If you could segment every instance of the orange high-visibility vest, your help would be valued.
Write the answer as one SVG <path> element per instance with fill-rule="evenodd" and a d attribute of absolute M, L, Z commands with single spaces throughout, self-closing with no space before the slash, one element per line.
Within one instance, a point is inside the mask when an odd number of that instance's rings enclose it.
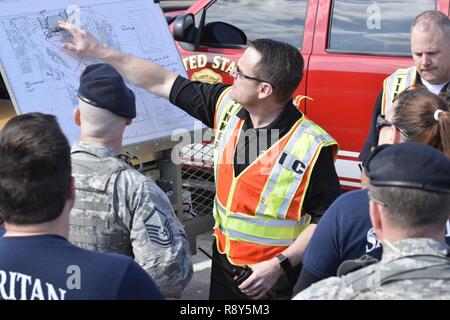
<path fill-rule="evenodd" d="M 384 80 L 383 87 L 383 93 L 381 111 L 381 115 L 386 115 L 390 110 L 392 106 L 393 101 L 397 95 L 406 89 L 415 85 L 416 79 L 417 71 L 415 67 L 411 67 L 409 68 L 396 70 L 394 73 Z"/>
<path fill-rule="evenodd" d="M 336 141 L 322 129 L 304 116 L 296 122 L 289 132 L 259 156 L 242 172 L 236 178 L 234 172 L 234 156 L 238 139 L 241 134 L 246 134 L 241 129 L 245 121 L 236 116 L 242 106 L 231 99 L 229 87 L 221 95 L 216 105 L 215 126 L 214 162 L 216 193 L 213 212 L 215 220 L 214 233 L 216 237 L 218 251 L 226 254 L 230 262 L 236 265 L 253 264 L 270 259 L 285 250 L 309 224 L 311 217 L 301 209 L 314 165 L 323 147 L 333 146 L 335 160 L 338 147 Z"/>

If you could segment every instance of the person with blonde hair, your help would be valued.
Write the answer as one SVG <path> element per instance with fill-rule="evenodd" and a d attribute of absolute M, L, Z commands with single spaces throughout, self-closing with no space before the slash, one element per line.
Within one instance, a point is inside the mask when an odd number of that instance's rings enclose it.
<path fill-rule="evenodd" d="M 375 259 L 364 256 L 356 260 L 344 262 L 338 269 L 339 277 L 331 277 L 314 284 L 297 295 L 294 299 L 302 300 L 325 299 L 356 300 L 368 299 L 385 300 L 414 299 L 412 300 L 450 299 L 450 249 L 443 241 L 446 224 L 449 218 L 450 198 L 450 159 L 441 152 L 427 145 L 415 142 L 406 142 L 397 144 L 386 144 L 378 146 L 366 164 L 367 174 L 370 179 L 369 194 L 370 219 L 376 236 L 384 246 L 382 258 L 379 262 Z"/>
<path fill-rule="evenodd" d="M 369 202 L 367 189 L 346 192 L 334 202 L 323 216 L 303 256 L 303 269 L 298 280 L 294 291 L 298 292 L 306 288 L 313 283 L 328 277 L 335 276 L 341 263 L 346 260 L 359 258 L 365 253 L 377 259 L 381 259 L 382 249 L 381 243 L 376 237 L 369 218 Z M 450 159 L 450 113 L 444 100 L 423 87 L 419 86 L 415 88 L 409 88 L 398 95 L 394 101 L 391 111 L 387 113 L 386 117 L 379 115 L 377 121 L 377 129 L 379 133 L 379 144 L 396 144 L 408 141 L 412 141 L 428 145 L 440 151 Z M 446 241 L 450 246 L 450 223 L 447 223 Z"/>
<path fill-rule="evenodd" d="M 378 97 L 372 115 L 369 132 L 367 138 L 359 156 L 364 165 L 371 153 L 373 148 L 378 145 L 378 139 L 377 120 L 379 115 L 386 116 L 393 105 L 395 97 L 400 93 L 410 87 L 419 86 L 423 86 L 430 92 L 441 97 L 448 103 L 450 103 L 450 89 L 449 85 L 450 77 L 450 56 L 448 53 L 450 50 L 450 20 L 448 16 L 436 10 L 430 10 L 421 13 L 416 17 L 411 26 L 411 50 L 414 66 L 407 68 L 402 68 L 397 70 L 383 81 L 383 88 Z M 362 174 L 363 183 L 366 183 L 363 169 Z"/>

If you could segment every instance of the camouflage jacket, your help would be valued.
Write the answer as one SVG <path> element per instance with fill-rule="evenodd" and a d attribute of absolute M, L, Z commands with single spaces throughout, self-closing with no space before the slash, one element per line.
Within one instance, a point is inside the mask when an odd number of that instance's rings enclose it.
<path fill-rule="evenodd" d="M 131 255 L 148 273 L 156 283 L 166 297 L 179 297 L 192 276 L 193 270 L 190 250 L 185 231 L 174 213 L 167 195 L 149 178 L 140 173 L 120 158 L 118 154 L 104 145 L 89 142 L 78 142 L 72 148 L 72 157 L 73 167 L 78 164 L 77 169 L 73 170 L 77 192 L 76 200 L 71 213 L 70 240 L 80 246 L 91 250 L 117 252 Z M 104 194 L 90 191 L 86 185 L 98 186 L 106 183 L 105 193 L 111 195 L 106 198 Z M 111 168 L 113 172 L 102 176 L 102 166 L 106 172 Z M 111 200 L 109 206 L 104 205 L 105 198 Z M 102 240 L 101 245 L 92 242 Z"/>
<path fill-rule="evenodd" d="M 359 299 L 387 300 L 404 299 L 450 299 L 450 280 L 448 276 L 450 269 L 450 261 L 447 255 L 447 244 L 430 239 L 422 238 L 414 238 L 399 241 L 393 244 L 393 248 L 387 248 L 383 253 L 382 260 L 378 263 L 340 277 L 330 277 L 312 285 L 295 296 L 294 300 L 338 299 L 342 300 Z M 385 274 L 401 274 L 411 270 L 432 270 L 437 267 L 447 275 L 446 279 L 441 278 L 439 272 L 433 275 L 434 279 L 406 279 L 384 282 Z M 355 290 L 355 280 L 363 280 L 366 291 Z"/>

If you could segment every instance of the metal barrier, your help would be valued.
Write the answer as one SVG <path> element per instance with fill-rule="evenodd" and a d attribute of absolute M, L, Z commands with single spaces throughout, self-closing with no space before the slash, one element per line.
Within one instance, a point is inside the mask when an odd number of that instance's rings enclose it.
<path fill-rule="evenodd" d="M 212 230 L 214 223 L 212 215 L 212 210 L 215 193 L 213 161 L 213 142 L 204 142 L 187 145 L 181 149 L 181 180 L 183 212 L 181 215 L 190 242 L 192 254 L 196 254 L 196 245 L 195 236 Z"/>

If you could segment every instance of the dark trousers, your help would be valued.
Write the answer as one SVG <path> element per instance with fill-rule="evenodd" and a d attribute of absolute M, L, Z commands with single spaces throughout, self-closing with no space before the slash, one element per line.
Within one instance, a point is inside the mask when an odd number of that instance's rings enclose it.
<path fill-rule="evenodd" d="M 225 254 L 220 254 L 217 249 L 216 241 L 214 241 L 212 245 L 212 256 L 217 260 L 212 262 L 211 276 L 209 298 L 211 300 L 249 300 L 251 299 L 240 291 L 237 285 L 229 273 L 233 273 L 233 269 L 239 269 L 240 267 L 232 265 L 228 260 Z M 302 265 L 298 265 L 286 273 L 281 276 L 269 292 L 270 299 L 277 300 L 284 300 L 291 299 L 292 295 L 292 291 L 300 273 Z M 222 267 L 220 267 L 216 261 L 219 261 Z M 229 271 L 228 273 L 222 269 L 224 268 Z"/>

